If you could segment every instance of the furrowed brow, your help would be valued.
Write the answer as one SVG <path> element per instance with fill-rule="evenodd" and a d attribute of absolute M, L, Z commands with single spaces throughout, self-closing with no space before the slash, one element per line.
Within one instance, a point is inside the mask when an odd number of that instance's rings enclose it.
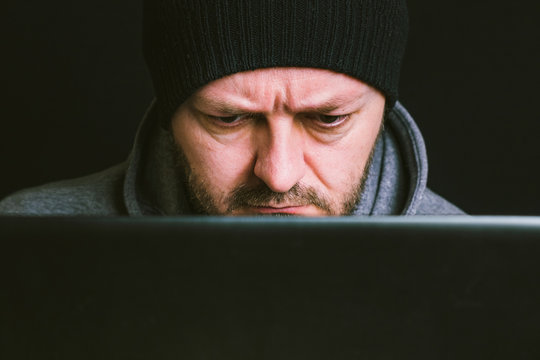
<path fill-rule="evenodd" d="M 290 112 L 310 112 L 324 114 L 328 114 L 340 109 L 345 109 L 356 104 L 361 100 L 361 96 L 355 98 L 351 102 L 351 99 L 346 97 L 337 96 L 326 100 L 320 104 L 307 102 L 303 104 L 301 101 L 297 108 L 293 109 L 286 107 Z M 200 110 L 217 112 L 226 115 L 234 115 L 251 112 L 251 110 L 231 104 L 224 100 L 196 95 L 194 95 L 191 100 L 193 106 Z"/>

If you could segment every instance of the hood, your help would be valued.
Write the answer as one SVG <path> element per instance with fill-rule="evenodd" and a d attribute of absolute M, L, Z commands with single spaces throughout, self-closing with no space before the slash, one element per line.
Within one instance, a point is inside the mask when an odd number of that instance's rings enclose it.
<path fill-rule="evenodd" d="M 354 215 L 414 215 L 426 190 L 427 176 L 427 158 L 423 139 L 415 122 L 399 101 L 386 117 L 383 132 L 376 144 L 372 161 L 361 200 Z M 123 196 L 129 215 L 190 215 L 191 211 L 182 184 L 178 179 L 182 178 L 177 169 L 171 146 L 173 146 L 170 135 L 158 124 L 154 102 L 147 112 L 138 130 L 129 160 L 124 183 Z"/>
<path fill-rule="evenodd" d="M 413 119 L 404 107 L 398 102 L 386 117 L 384 130 L 376 145 L 373 161 L 369 170 L 367 181 L 359 206 L 356 211 L 356 215 L 415 215 L 422 199 L 427 185 L 428 164 L 424 141 L 419 129 Z"/>

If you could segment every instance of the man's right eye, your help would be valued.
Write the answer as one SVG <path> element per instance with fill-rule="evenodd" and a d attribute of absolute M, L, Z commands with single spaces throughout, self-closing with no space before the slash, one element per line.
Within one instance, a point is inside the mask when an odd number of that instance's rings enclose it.
<path fill-rule="evenodd" d="M 241 114 L 237 115 L 225 116 L 220 116 L 208 115 L 209 118 L 215 123 L 220 126 L 231 127 L 240 125 L 249 120 L 258 117 L 254 114 Z"/>
<path fill-rule="evenodd" d="M 244 115 L 220 116 L 219 116 L 207 115 L 209 119 L 217 125 L 220 126 L 235 126 L 241 123 L 247 117 Z"/>
<path fill-rule="evenodd" d="M 240 117 L 235 115 L 236 116 L 221 117 L 217 117 L 211 116 L 212 118 L 216 120 L 224 123 L 231 124 L 238 120 L 239 120 Z"/>

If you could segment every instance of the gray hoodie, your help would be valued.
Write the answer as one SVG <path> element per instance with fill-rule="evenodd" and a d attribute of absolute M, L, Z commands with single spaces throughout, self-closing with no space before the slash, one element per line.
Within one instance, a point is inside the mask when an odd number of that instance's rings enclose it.
<path fill-rule="evenodd" d="M 156 120 L 154 106 L 151 106 L 139 128 L 133 149 L 127 161 L 101 172 L 80 178 L 56 182 L 20 191 L 0 201 L 0 214 L 27 215 L 92 215 L 103 216 L 126 215 L 179 215 L 191 213 L 171 150 L 170 136 L 161 128 Z M 383 133 L 377 142 L 363 193 L 354 215 L 460 215 L 462 211 L 427 188 L 427 158 L 423 138 L 412 118 L 401 104 L 397 103 L 387 117 Z"/>

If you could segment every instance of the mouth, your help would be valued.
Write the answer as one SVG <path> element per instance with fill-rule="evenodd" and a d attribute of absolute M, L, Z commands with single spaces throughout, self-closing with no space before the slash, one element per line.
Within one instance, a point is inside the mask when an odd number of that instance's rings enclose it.
<path fill-rule="evenodd" d="M 264 215 L 266 214 L 271 215 L 276 214 L 299 215 L 303 215 L 307 207 L 305 206 L 256 206 L 248 209 L 248 212 Z"/>

